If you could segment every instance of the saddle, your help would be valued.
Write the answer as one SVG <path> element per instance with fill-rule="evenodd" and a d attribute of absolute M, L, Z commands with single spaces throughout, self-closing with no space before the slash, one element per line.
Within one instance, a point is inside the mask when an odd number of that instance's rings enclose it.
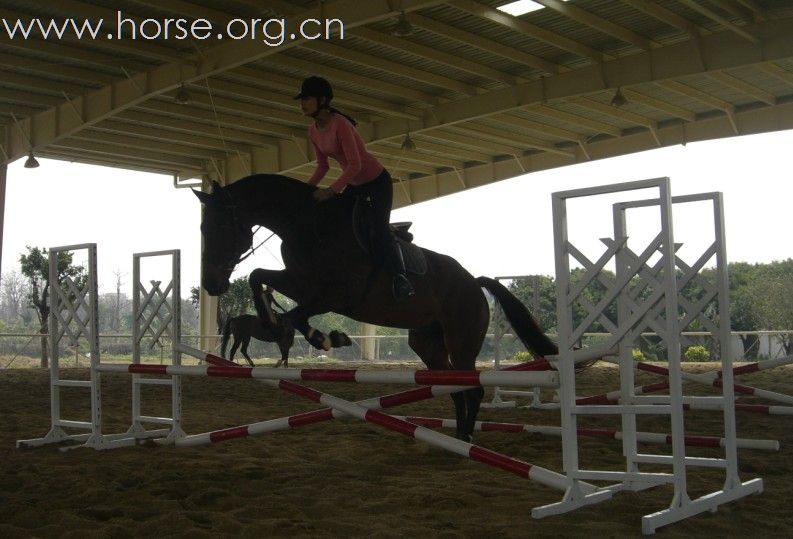
<path fill-rule="evenodd" d="M 424 275 L 427 271 L 427 263 L 423 252 L 420 247 L 412 243 L 414 235 L 408 231 L 412 222 L 398 222 L 390 224 L 391 233 L 402 253 L 405 264 L 405 268 L 408 273 L 416 275 Z M 360 247 L 370 256 L 375 252 L 374 237 L 371 224 L 370 207 L 365 199 L 358 199 L 353 210 L 353 229 L 356 240 Z"/>

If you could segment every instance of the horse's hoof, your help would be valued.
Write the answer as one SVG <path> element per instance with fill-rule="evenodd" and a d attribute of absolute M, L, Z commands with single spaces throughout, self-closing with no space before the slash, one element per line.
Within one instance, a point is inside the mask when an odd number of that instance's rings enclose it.
<path fill-rule="evenodd" d="M 307 339 L 311 345 L 315 348 L 319 350 L 329 351 L 332 345 L 331 339 L 320 331 L 312 329 L 307 337 Z"/>
<path fill-rule="evenodd" d="M 352 342 L 348 335 L 342 332 L 335 330 L 330 332 L 329 336 L 333 347 L 337 347 L 350 346 Z"/>

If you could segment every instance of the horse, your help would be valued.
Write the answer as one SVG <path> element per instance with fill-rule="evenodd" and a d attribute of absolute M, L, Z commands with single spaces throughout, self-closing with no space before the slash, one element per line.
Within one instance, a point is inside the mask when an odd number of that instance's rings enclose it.
<path fill-rule="evenodd" d="M 265 342 L 276 342 L 281 353 L 281 358 L 275 366 L 277 368 L 281 366 L 288 367 L 289 351 L 294 343 L 295 331 L 288 319 L 280 317 L 279 324 L 265 324 L 256 315 L 245 314 L 229 318 L 224 325 L 221 343 L 221 355 L 225 358 L 229 338 L 233 335 L 232 347 L 228 359 L 233 360 L 237 349 L 241 346 L 241 352 L 251 367 L 255 365 L 249 356 L 247 350 L 252 337 Z"/>
<path fill-rule="evenodd" d="M 212 296 L 220 295 L 228 289 L 230 275 L 238 263 L 252 253 L 253 227 L 257 225 L 268 229 L 281 238 L 284 270 L 254 269 L 248 280 L 254 292 L 254 302 L 259 318 L 266 319 L 266 309 L 258 292 L 265 283 L 296 302 L 296 307 L 284 314 L 314 347 L 325 349 L 342 344 L 338 331 L 327 335 L 307 324 L 309 317 L 331 311 L 364 323 L 408 329 L 408 344 L 430 370 L 473 370 L 490 322 L 489 303 L 481 288 L 488 290 L 501 305 L 516 334 L 528 349 L 541 356 L 557 354 L 559 349 L 542 331 L 525 306 L 498 281 L 485 277 L 475 278 L 452 257 L 421 248 L 426 267 L 423 274 L 410 276 L 416 295 L 399 302 L 393 298 L 389 272 L 363 248 L 357 239 L 353 218 L 355 198 L 342 195 L 318 203 L 313 197 L 316 187 L 282 175 L 256 173 L 224 187 L 214 181 L 210 193 L 193 191 L 204 205 L 201 225 L 204 247 L 202 255 L 202 286 Z M 483 388 L 475 387 L 452 394 L 455 409 L 457 438 L 470 442 L 484 392 Z"/>

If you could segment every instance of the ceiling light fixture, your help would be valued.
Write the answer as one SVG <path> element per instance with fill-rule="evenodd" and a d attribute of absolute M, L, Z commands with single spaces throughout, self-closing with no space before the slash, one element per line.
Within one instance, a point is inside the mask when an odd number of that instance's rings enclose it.
<path fill-rule="evenodd" d="M 175 96 L 175 102 L 181 105 L 185 105 L 191 102 L 191 97 L 189 93 L 183 83 L 177 92 Z"/>
<path fill-rule="evenodd" d="M 414 33 L 414 29 L 403 10 L 400 15 L 396 24 L 392 30 L 392 35 L 399 37 L 408 37 Z"/>
<path fill-rule="evenodd" d="M 24 168 L 30 169 L 37 168 L 41 165 L 39 163 L 37 160 L 34 155 L 33 150 L 29 151 L 28 157 L 24 164 Z"/>
<path fill-rule="evenodd" d="M 628 101 L 621 91 L 621 87 L 618 87 L 614 96 L 611 101 L 611 105 L 617 107 L 621 107 L 629 103 Z"/>
<path fill-rule="evenodd" d="M 403 150 L 412 151 L 416 149 L 416 145 L 411 138 L 409 133 L 407 133 L 401 144 L 401 147 Z"/>

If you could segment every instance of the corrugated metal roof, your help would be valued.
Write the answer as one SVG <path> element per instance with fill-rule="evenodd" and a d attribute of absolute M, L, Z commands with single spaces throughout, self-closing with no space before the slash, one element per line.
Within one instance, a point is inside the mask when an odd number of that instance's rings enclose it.
<path fill-rule="evenodd" d="M 209 159 L 226 156 L 228 160 L 266 148 L 279 147 L 282 172 L 301 176 L 313 166 L 298 143 L 308 122 L 292 99 L 303 77 L 318 73 L 333 81 L 339 107 L 362 120 L 360 128 L 374 152 L 400 170 L 401 177 L 422 178 L 460 165 L 463 175 L 487 162 L 532 155 L 559 156 L 558 165 L 589 157 L 588 145 L 614 143 L 606 153 L 619 153 L 619 139 L 647 132 L 651 129 L 691 124 L 704 138 L 734 134 L 714 128 L 712 118 L 726 118 L 726 113 L 702 94 L 722 101 L 741 115 L 766 110 L 780 113 L 746 123 L 753 130 L 781 129 L 791 114 L 782 112 L 793 96 L 793 0 L 756 0 L 752 2 L 704 3 L 716 18 L 675 0 L 652 1 L 661 14 L 611 0 L 570 0 L 571 13 L 545 8 L 514 19 L 490 15 L 504 0 L 453 0 L 448 3 L 405 1 L 414 32 L 409 37 L 392 37 L 399 9 L 347 32 L 347 38 L 258 51 L 241 41 L 251 57 L 222 63 L 235 56 L 229 40 L 141 40 L 33 39 L 25 43 L 0 36 L 0 114 L 9 152 L 18 152 L 19 130 L 42 129 L 32 137 L 37 154 L 192 176 L 216 172 Z M 121 11 L 133 19 L 207 15 L 220 28 L 230 19 L 288 15 L 315 8 L 317 1 L 185 0 L 176 4 L 151 0 L 71 0 L 67 3 L 0 0 L 0 17 L 96 17 Z M 110 113 L 71 132 L 51 138 L 53 113 L 80 115 L 77 97 L 102 90 L 88 98 L 90 107 L 97 107 L 132 77 L 145 97 L 132 103 L 112 103 Z M 170 68 L 187 73 L 204 62 L 220 62 L 216 74 L 184 84 L 193 100 L 177 105 L 174 84 L 160 92 L 140 75 Z M 611 105 L 617 86 L 636 97 L 620 107 Z M 406 157 L 400 139 L 409 131 L 420 148 Z M 626 32 L 650 45 L 650 52 L 643 51 Z M 221 44 L 229 47 L 222 57 L 213 56 Z M 195 148 L 212 147 L 203 160 Z M 684 87 L 655 82 L 679 81 Z M 233 151 L 223 149 L 228 142 L 236 145 Z M 186 140 L 188 132 L 203 138 Z M 466 151 L 478 157 L 466 160 Z"/>

